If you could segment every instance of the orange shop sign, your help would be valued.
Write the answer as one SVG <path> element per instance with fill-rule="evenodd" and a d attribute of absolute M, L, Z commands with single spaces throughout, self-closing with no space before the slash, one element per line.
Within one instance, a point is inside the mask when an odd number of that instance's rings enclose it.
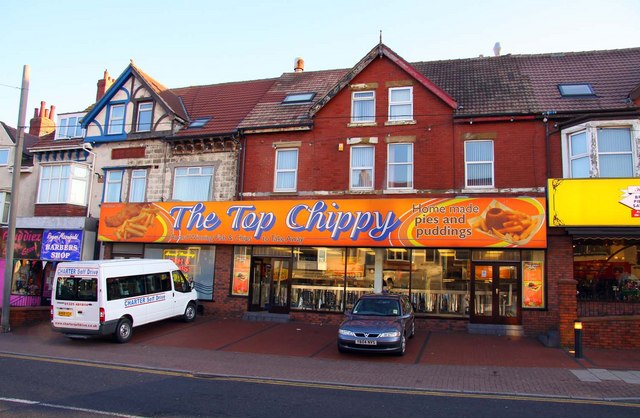
<path fill-rule="evenodd" d="M 494 198 L 352 199 L 232 201 L 226 202 L 165 202 L 134 204 L 104 203 L 101 209 L 99 236 L 100 241 L 201 244 L 326 246 L 413 247 L 477 247 L 546 248 L 545 198 Z"/>

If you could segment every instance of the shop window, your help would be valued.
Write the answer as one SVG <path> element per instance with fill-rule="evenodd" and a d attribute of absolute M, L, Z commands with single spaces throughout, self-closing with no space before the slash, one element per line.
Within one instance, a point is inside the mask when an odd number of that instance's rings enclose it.
<path fill-rule="evenodd" d="M 293 262 L 291 293 L 291 308 L 299 310 L 310 310 L 342 312 L 345 301 L 344 276 L 345 272 L 345 248 L 303 247 L 293 249 Z"/>
<path fill-rule="evenodd" d="M 388 179 L 387 186 L 390 189 L 413 189 L 413 143 L 393 143 L 388 145 L 388 152 L 387 175 Z"/>
<path fill-rule="evenodd" d="M 494 158 L 493 141 L 477 140 L 472 141 L 465 141 L 465 187 L 494 187 Z"/>
<path fill-rule="evenodd" d="M 231 290 L 231 294 L 237 296 L 248 296 L 248 287 L 250 275 L 251 259 L 251 247 L 247 246 L 234 246 L 234 257 Z"/>

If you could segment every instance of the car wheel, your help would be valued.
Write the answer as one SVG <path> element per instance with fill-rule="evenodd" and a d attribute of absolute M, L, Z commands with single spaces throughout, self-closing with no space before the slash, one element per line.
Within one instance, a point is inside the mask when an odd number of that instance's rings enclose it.
<path fill-rule="evenodd" d="M 410 333 L 409 338 L 413 338 L 415 334 L 415 322 L 412 322 L 411 326 L 411 330 Z"/>
<path fill-rule="evenodd" d="M 186 308 L 182 318 L 184 322 L 191 322 L 195 319 L 196 315 L 196 307 L 194 303 L 189 303 Z"/>
<path fill-rule="evenodd" d="M 403 334 L 401 338 L 400 348 L 399 349 L 397 353 L 399 356 L 403 356 L 405 354 L 406 350 L 406 344 L 407 340 L 405 335 Z"/>
<path fill-rule="evenodd" d="M 123 318 L 118 322 L 114 336 L 115 340 L 119 343 L 125 343 L 129 341 L 132 337 L 133 332 L 131 320 L 127 318 Z"/>

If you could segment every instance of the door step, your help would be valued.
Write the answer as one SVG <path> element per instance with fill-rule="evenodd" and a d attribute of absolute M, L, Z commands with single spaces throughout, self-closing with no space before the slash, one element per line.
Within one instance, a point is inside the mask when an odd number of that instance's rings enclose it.
<path fill-rule="evenodd" d="M 524 336 L 524 331 L 522 325 L 511 325 L 489 324 L 474 324 L 470 323 L 466 325 L 470 334 L 498 335 L 499 336 Z"/>
<path fill-rule="evenodd" d="M 283 323 L 292 321 L 292 318 L 290 314 L 281 314 L 265 312 L 244 312 L 243 319 L 247 321 L 275 322 L 279 322 Z"/>

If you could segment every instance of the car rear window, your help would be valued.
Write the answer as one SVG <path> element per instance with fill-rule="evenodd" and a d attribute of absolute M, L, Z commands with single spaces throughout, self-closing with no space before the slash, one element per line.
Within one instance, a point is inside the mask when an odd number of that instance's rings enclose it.
<path fill-rule="evenodd" d="M 97 301 L 97 278 L 68 277 L 58 277 L 56 285 L 56 300 L 75 301 L 89 301 L 93 302 Z"/>

